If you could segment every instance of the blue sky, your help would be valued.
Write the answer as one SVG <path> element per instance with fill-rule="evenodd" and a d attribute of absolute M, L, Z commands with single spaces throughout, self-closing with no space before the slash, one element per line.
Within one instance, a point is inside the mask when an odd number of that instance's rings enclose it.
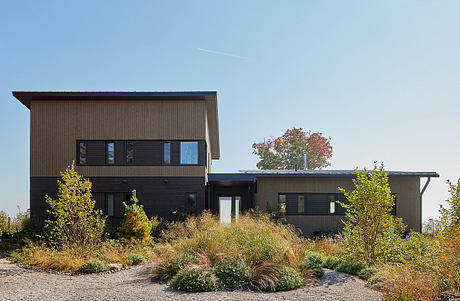
<path fill-rule="evenodd" d="M 438 171 L 442 178 L 432 180 L 424 199 L 424 218 L 436 216 L 440 202 L 448 197 L 446 180 L 460 178 L 460 106 L 459 102 L 460 88 L 460 2 L 456 1 L 396 1 L 47 1 L 1 1 L 0 9 L 0 153 L 3 163 L 0 169 L 0 208 L 15 214 L 17 204 L 24 210 L 28 208 L 29 172 L 29 111 L 11 96 L 11 90 L 90 91 L 165 91 L 214 90 L 218 91 L 221 146 L 221 159 L 214 164 L 214 172 L 254 169 L 258 158 L 251 154 L 251 143 L 272 136 L 279 136 L 288 128 L 294 126 L 321 132 L 330 137 L 334 148 L 331 169 L 370 168 L 376 160 L 385 164 L 390 170 Z"/>

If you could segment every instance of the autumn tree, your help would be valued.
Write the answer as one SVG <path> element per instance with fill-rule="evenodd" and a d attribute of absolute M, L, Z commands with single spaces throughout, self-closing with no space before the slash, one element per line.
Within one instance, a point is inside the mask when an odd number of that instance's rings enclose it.
<path fill-rule="evenodd" d="M 294 128 L 288 129 L 281 137 L 268 139 L 260 143 L 255 143 L 252 145 L 253 153 L 258 156 L 260 160 L 257 164 L 257 168 L 265 170 L 290 169 L 294 169 L 296 165 L 300 169 L 304 169 L 304 152 L 307 151 L 307 165 L 308 169 L 321 169 L 331 164 L 327 161 L 332 155 L 332 147 L 330 144 L 330 138 L 323 137 L 322 133 L 317 132 L 305 131 L 301 128 Z"/>

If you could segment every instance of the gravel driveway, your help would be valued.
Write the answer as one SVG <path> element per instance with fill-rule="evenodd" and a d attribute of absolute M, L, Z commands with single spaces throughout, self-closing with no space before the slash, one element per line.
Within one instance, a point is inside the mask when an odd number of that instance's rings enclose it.
<path fill-rule="evenodd" d="M 325 275 L 317 284 L 311 285 L 299 290 L 275 293 L 264 293 L 240 290 L 234 291 L 198 293 L 185 293 L 172 290 L 166 285 L 151 282 L 143 266 L 139 266 L 113 273 L 75 276 L 54 274 L 50 273 L 34 271 L 22 268 L 4 258 L 0 258 L 0 300 L 7 300 L 245 300 L 373 300 L 383 300 L 382 296 L 377 292 L 366 287 L 364 281 L 352 276 L 327 269 Z"/>

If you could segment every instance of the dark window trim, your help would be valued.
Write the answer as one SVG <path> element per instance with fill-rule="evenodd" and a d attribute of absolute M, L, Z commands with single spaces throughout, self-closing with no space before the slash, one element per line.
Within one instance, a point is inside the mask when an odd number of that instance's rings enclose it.
<path fill-rule="evenodd" d="M 297 195 L 320 194 L 335 195 L 339 196 L 340 195 L 344 195 L 343 193 L 339 193 L 333 192 L 335 193 L 321 192 L 278 192 L 278 203 L 279 201 L 279 195 L 286 195 L 286 211 L 285 215 L 292 215 L 296 216 L 296 215 L 317 216 L 345 216 L 345 214 L 338 214 L 337 211 L 337 204 L 335 208 L 336 213 L 318 214 L 305 212 L 301 213 L 295 212 L 288 212 L 288 207 L 287 203 L 288 195 Z M 304 209 L 305 211 L 306 207 L 308 200 L 308 199 L 307 195 L 304 199 Z M 327 204 L 328 202 L 328 207 L 329 209 L 329 204 L 330 202 L 328 199 Z"/>
<path fill-rule="evenodd" d="M 92 165 L 88 165 L 88 153 L 87 144 L 87 140 L 77 140 L 76 147 L 76 165 L 79 166 L 90 166 Z M 85 143 L 86 151 L 86 162 L 85 164 L 81 164 L 80 161 L 80 143 Z"/>
<path fill-rule="evenodd" d="M 135 147 L 134 140 L 125 140 L 124 155 L 124 161 L 125 165 L 134 166 L 136 161 L 135 158 L 136 158 L 135 153 Z M 128 163 L 127 152 L 128 147 L 127 147 L 130 142 L 132 144 L 133 156 L 133 161 L 132 163 Z"/>
<path fill-rule="evenodd" d="M 115 166 L 116 164 L 116 146 L 115 141 L 111 140 L 106 140 L 105 143 L 105 165 L 111 166 Z M 109 143 L 113 143 L 114 147 L 114 162 L 113 164 L 109 164 L 108 155 L 108 145 Z"/>
<path fill-rule="evenodd" d="M 172 141 L 168 140 L 161 140 L 161 165 L 166 166 L 172 166 L 172 150 L 171 152 L 172 146 Z M 167 143 L 169 143 L 170 147 L 169 154 L 170 163 L 168 164 L 167 165 L 164 161 L 164 145 Z"/>
<path fill-rule="evenodd" d="M 200 160 L 199 155 L 200 157 L 200 152 L 199 141 L 204 141 L 202 140 L 180 140 L 179 143 L 179 166 L 200 166 L 199 164 Z M 197 144 L 197 163 L 195 164 L 182 164 L 181 161 L 181 143 L 183 142 L 196 142 Z"/>
<path fill-rule="evenodd" d="M 104 192 L 104 201 L 105 199 L 104 206 L 104 213 L 107 217 L 112 218 L 116 218 L 115 205 L 115 192 Z M 113 195 L 113 215 L 109 216 L 108 213 L 108 196 L 109 194 Z"/>

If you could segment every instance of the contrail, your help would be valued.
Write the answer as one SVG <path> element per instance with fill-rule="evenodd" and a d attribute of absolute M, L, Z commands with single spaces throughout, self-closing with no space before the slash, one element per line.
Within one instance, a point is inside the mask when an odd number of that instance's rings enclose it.
<path fill-rule="evenodd" d="M 224 52 L 212 50 L 200 48 L 197 48 L 197 50 L 209 53 L 220 55 L 228 56 L 242 59 L 246 59 L 246 57 L 239 56 L 234 54 Z"/>

